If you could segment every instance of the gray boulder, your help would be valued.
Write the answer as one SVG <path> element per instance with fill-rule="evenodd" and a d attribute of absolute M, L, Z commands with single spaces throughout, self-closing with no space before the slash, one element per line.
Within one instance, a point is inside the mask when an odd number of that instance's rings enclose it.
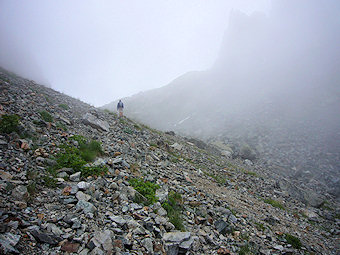
<path fill-rule="evenodd" d="M 86 113 L 82 118 L 82 122 L 86 125 L 88 125 L 99 130 L 108 131 L 109 131 L 109 126 L 108 122 L 104 121 L 99 119 L 93 115 L 89 113 Z"/>

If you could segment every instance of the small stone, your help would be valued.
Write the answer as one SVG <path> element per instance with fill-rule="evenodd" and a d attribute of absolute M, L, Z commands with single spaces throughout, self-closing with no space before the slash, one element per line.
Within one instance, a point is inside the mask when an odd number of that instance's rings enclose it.
<path fill-rule="evenodd" d="M 67 241 L 61 246 L 61 250 L 65 252 L 74 253 L 76 253 L 78 251 L 80 244 L 78 243 L 74 243 Z"/>
<path fill-rule="evenodd" d="M 87 190 L 90 186 L 90 184 L 86 182 L 82 181 L 78 183 L 77 186 L 80 190 Z"/>
<path fill-rule="evenodd" d="M 88 213 L 94 213 L 97 209 L 94 205 L 88 202 L 81 200 L 79 200 L 76 206 L 77 209 L 82 209 L 85 214 Z"/>
<path fill-rule="evenodd" d="M 104 255 L 105 254 L 103 250 L 98 247 L 96 247 L 88 254 L 91 255 Z"/>
<path fill-rule="evenodd" d="M 113 190 L 117 190 L 118 188 L 118 186 L 116 182 L 112 182 L 109 187 L 109 188 Z"/>
<path fill-rule="evenodd" d="M 72 229 L 77 229 L 81 228 L 82 225 L 80 220 L 76 218 L 75 218 L 71 220 L 73 222 Z"/>
<path fill-rule="evenodd" d="M 179 249 L 189 250 L 191 247 L 194 241 L 194 239 L 192 236 L 190 239 L 185 241 L 181 242 L 179 246 L 181 248 Z"/>
<path fill-rule="evenodd" d="M 70 195 L 71 194 L 73 195 L 77 193 L 79 189 L 77 185 L 71 185 Z"/>
<path fill-rule="evenodd" d="M 191 235 L 191 233 L 189 232 L 168 232 L 163 235 L 163 240 L 166 242 L 173 242 L 180 243 L 184 241 L 189 239 Z"/>
<path fill-rule="evenodd" d="M 0 170 L 0 178 L 3 180 L 8 181 L 12 179 L 13 177 L 11 174 L 2 170 Z"/>
<path fill-rule="evenodd" d="M 143 239 L 141 243 L 147 251 L 149 254 L 153 254 L 153 243 L 151 238 L 147 238 Z"/>
<path fill-rule="evenodd" d="M 69 197 L 63 200 L 63 204 L 68 205 L 69 204 L 73 204 L 77 203 L 78 200 L 73 197 Z"/>
<path fill-rule="evenodd" d="M 47 227 L 47 231 L 53 233 L 54 235 L 61 236 L 63 233 L 56 225 L 52 223 L 48 223 Z"/>
<path fill-rule="evenodd" d="M 130 166 L 124 159 L 121 163 L 123 167 L 130 169 L 128 168 L 130 168 Z"/>
<path fill-rule="evenodd" d="M 157 214 L 161 216 L 166 216 L 167 215 L 167 211 L 162 207 L 157 210 Z"/>
<path fill-rule="evenodd" d="M 15 249 L 15 247 L 18 243 L 21 237 L 20 235 L 15 235 L 11 233 L 6 233 L 4 234 L 0 234 L 0 251 L 4 252 L 4 254 L 11 253 L 19 254 L 17 253 L 19 253 L 17 249 Z"/>
<path fill-rule="evenodd" d="M 244 163 L 249 166 L 252 166 L 253 164 L 253 162 L 251 160 L 247 159 L 245 159 Z"/>
<path fill-rule="evenodd" d="M 228 231 L 229 224 L 223 220 L 221 219 L 215 222 L 215 226 L 217 230 L 220 234 L 224 234 L 223 235 L 227 233 Z"/>
<path fill-rule="evenodd" d="M 42 243 L 46 243 L 54 245 L 58 244 L 58 243 L 63 239 L 53 234 L 49 234 L 41 232 L 40 230 L 34 229 L 29 232 L 34 236 L 34 237 L 36 240 Z"/>
<path fill-rule="evenodd" d="M 177 255 L 179 252 L 179 245 L 175 243 L 167 243 L 163 246 L 165 246 L 165 250 L 167 255 Z"/>
<path fill-rule="evenodd" d="M 228 221 L 232 223 L 236 223 L 237 222 L 237 218 L 232 214 L 231 214 L 228 219 Z"/>
<path fill-rule="evenodd" d="M 76 197 L 78 200 L 82 200 L 88 202 L 91 198 L 91 196 L 82 192 L 83 191 L 79 191 L 76 193 Z"/>
<path fill-rule="evenodd" d="M 220 255 L 230 255 L 231 254 L 230 250 L 226 249 L 228 248 L 222 248 L 222 247 L 218 249 L 217 254 Z"/>
<path fill-rule="evenodd" d="M 174 143 L 174 144 L 169 147 L 171 147 L 177 150 L 182 150 L 183 147 L 184 146 L 177 143 Z"/>
<path fill-rule="evenodd" d="M 27 203 L 24 201 L 14 201 L 15 205 L 17 205 L 20 209 L 24 209 L 27 208 Z"/>
<path fill-rule="evenodd" d="M 113 249 L 112 238 L 112 232 L 109 230 L 105 230 L 101 232 L 96 232 L 92 240 L 96 246 L 97 247 L 102 247 L 106 252 L 114 250 Z"/>
<path fill-rule="evenodd" d="M 71 180 L 69 181 L 73 181 L 76 182 L 80 180 L 81 172 L 77 172 L 75 173 L 71 175 L 70 175 L 69 179 Z"/>
<path fill-rule="evenodd" d="M 65 172 L 61 172 L 57 174 L 57 177 L 62 178 L 68 177 L 69 175 Z"/>
<path fill-rule="evenodd" d="M 221 151 L 221 155 L 225 157 L 230 158 L 232 157 L 232 152 L 231 152 L 227 150 L 223 150 L 225 151 Z"/>
<path fill-rule="evenodd" d="M 26 186 L 18 185 L 20 186 L 18 186 L 14 189 L 12 191 L 12 196 L 16 199 L 20 201 L 26 200 L 28 197 L 29 196 Z"/>
<path fill-rule="evenodd" d="M 124 226 L 122 225 L 126 224 L 126 220 L 125 220 L 120 216 L 110 216 L 109 218 L 114 222 L 121 226 Z"/>
<path fill-rule="evenodd" d="M 281 251 L 283 251 L 284 247 L 281 245 L 276 245 L 272 247 L 275 249 Z"/>

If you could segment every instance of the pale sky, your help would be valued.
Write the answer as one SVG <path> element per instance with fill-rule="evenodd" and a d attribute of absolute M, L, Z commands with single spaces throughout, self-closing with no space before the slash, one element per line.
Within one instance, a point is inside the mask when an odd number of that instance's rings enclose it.
<path fill-rule="evenodd" d="M 114 100 L 154 88 L 164 86 L 179 76 L 189 71 L 209 69 L 217 58 L 225 30 L 227 29 L 230 11 L 239 10 L 247 14 L 257 11 L 268 13 L 271 7 L 270 0 L 148 0 L 144 1 L 136 0 L 105 1 L 101 0 L 60 0 L 56 1 L 38 0 L 25 1 L 11 0 L 0 0 L 0 65 L 21 75 L 96 106 L 100 106 Z"/>

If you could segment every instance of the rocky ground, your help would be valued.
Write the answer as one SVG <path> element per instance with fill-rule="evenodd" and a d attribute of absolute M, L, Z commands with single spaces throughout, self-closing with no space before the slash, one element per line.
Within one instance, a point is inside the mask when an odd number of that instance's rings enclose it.
<path fill-rule="evenodd" d="M 322 200 L 301 189 L 297 191 L 305 200 L 298 199 L 288 191 L 297 188 L 287 180 L 275 180 L 264 166 L 241 158 L 229 158 L 216 147 L 209 146 L 200 141 L 178 136 L 172 132 L 163 133 L 125 118 L 118 119 L 115 114 L 97 109 L 80 101 L 20 77 L 0 71 L 0 110 L 2 116 L 16 114 L 20 117 L 18 129 L 14 132 L 0 134 L 0 246 L 0 253 L 7 254 L 211 254 L 339 254 L 340 206 L 330 195 L 325 194 Z M 91 174 L 87 177 L 69 167 L 58 169 L 54 175 L 49 169 L 57 164 L 57 156 L 65 143 L 70 142 L 75 135 L 100 141 L 104 152 L 88 165 L 104 167 L 109 171 L 103 174 Z M 131 178 L 142 179 L 158 185 L 156 203 L 145 205 L 146 199 L 131 184 Z M 179 218 L 175 222 L 165 206 L 174 196 L 176 200 L 176 208 Z M 48 120 L 43 114 L 44 110 L 53 118 Z"/>

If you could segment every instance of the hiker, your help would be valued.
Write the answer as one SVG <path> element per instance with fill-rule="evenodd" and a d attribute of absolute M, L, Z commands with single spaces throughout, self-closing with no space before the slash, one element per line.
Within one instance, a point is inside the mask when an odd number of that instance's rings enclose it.
<path fill-rule="evenodd" d="M 123 117 L 123 113 L 124 105 L 122 101 L 120 99 L 117 105 L 117 110 L 119 113 L 119 117 Z"/>

